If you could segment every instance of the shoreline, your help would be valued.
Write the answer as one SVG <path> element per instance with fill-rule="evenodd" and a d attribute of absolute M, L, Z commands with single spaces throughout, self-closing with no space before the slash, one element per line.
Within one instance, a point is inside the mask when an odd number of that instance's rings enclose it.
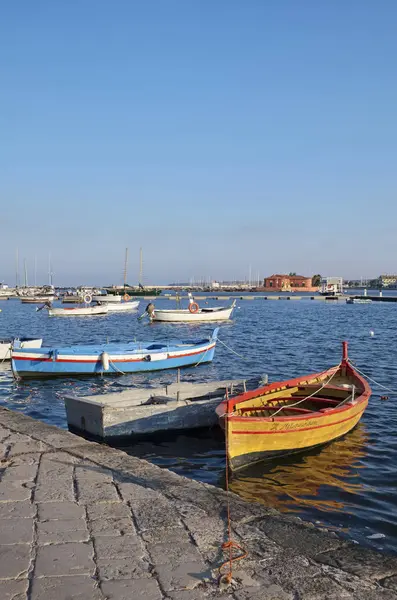
<path fill-rule="evenodd" d="M 248 502 L 230 493 L 232 539 L 248 550 L 248 557 L 234 564 L 232 586 L 217 583 L 217 569 L 226 558 L 220 549 L 226 534 L 226 492 L 211 485 L 194 481 L 113 448 L 83 439 L 69 432 L 0 407 L 0 440 L 3 446 L 2 479 L 0 486 L 0 598 L 11 598 L 18 593 L 30 600 L 61 600 L 73 591 L 77 598 L 98 599 L 195 600 L 210 598 L 242 600 L 397 600 L 397 557 L 381 553 L 339 538 L 335 533 L 255 503 Z"/>

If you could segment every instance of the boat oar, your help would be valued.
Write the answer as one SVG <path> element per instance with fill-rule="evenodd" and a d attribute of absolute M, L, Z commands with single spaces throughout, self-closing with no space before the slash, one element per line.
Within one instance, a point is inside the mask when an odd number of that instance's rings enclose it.
<path fill-rule="evenodd" d="M 148 315 L 146 311 L 136 319 L 139 321 L 142 320 L 145 316 L 149 316 Z"/>

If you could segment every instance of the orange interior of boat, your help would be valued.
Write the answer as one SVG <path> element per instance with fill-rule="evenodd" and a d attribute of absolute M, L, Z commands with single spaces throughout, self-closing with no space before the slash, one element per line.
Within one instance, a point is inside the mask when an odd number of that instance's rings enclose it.
<path fill-rule="evenodd" d="M 321 413 L 347 403 L 360 395 L 364 390 L 357 386 L 357 380 L 349 375 L 338 372 L 333 377 L 321 378 L 308 381 L 303 381 L 295 385 L 286 385 L 267 391 L 257 396 L 236 404 L 233 410 L 235 415 L 248 417 L 269 418 L 277 414 L 277 418 L 305 416 L 309 413 L 317 412 Z M 328 385 L 326 380 L 331 381 Z"/>

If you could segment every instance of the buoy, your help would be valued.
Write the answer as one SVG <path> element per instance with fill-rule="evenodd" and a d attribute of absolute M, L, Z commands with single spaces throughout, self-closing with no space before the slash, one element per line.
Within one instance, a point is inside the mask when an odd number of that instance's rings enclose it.
<path fill-rule="evenodd" d="M 107 371 L 109 370 L 109 354 L 105 352 L 102 352 L 101 356 L 101 360 L 102 364 L 104 370 Z"/>
<path fill-rule="evenodd" d="M 193 314 L 197 313 L 199 309 L 199 305 L 195 302 L 191 302 L 189 305 L 189 311 L 192 315 Z"/>
<path fill-rule="evenodd" d="M 373 337 L 375 335 L 373 330 L 369 330 L 371 331 L 369 332 L 371 337 Z"/>
<path fill-rule="evenodd" d="M 86 294 L 83 299 L 86 304 L 90 304 L 92 300 L 92 296 L 90 294 Z"/>
<path fill-rule="evenodd" d="M 128 302 L 130 299 L 130 297 L 126 292 L 123 297 L 124 301 Z"/>

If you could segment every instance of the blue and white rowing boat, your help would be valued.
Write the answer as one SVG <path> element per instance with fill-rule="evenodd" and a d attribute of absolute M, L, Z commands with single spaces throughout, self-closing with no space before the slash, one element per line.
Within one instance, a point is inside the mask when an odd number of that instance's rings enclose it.
<path fill-rule="evenodd" d="M 44 347 L 40 349 L 24 348 L 13 349 L 11 357 L 13 374 L 18 379 L 23 378 L 86 375 L 120 374 L 185 367 L 212 361 L 214 354 L 219 328 L 216 328 L 210 338 L 198 340 L 190 340 L 162 342 L 115 343 L 95 345 L 60 347 Z"/>

